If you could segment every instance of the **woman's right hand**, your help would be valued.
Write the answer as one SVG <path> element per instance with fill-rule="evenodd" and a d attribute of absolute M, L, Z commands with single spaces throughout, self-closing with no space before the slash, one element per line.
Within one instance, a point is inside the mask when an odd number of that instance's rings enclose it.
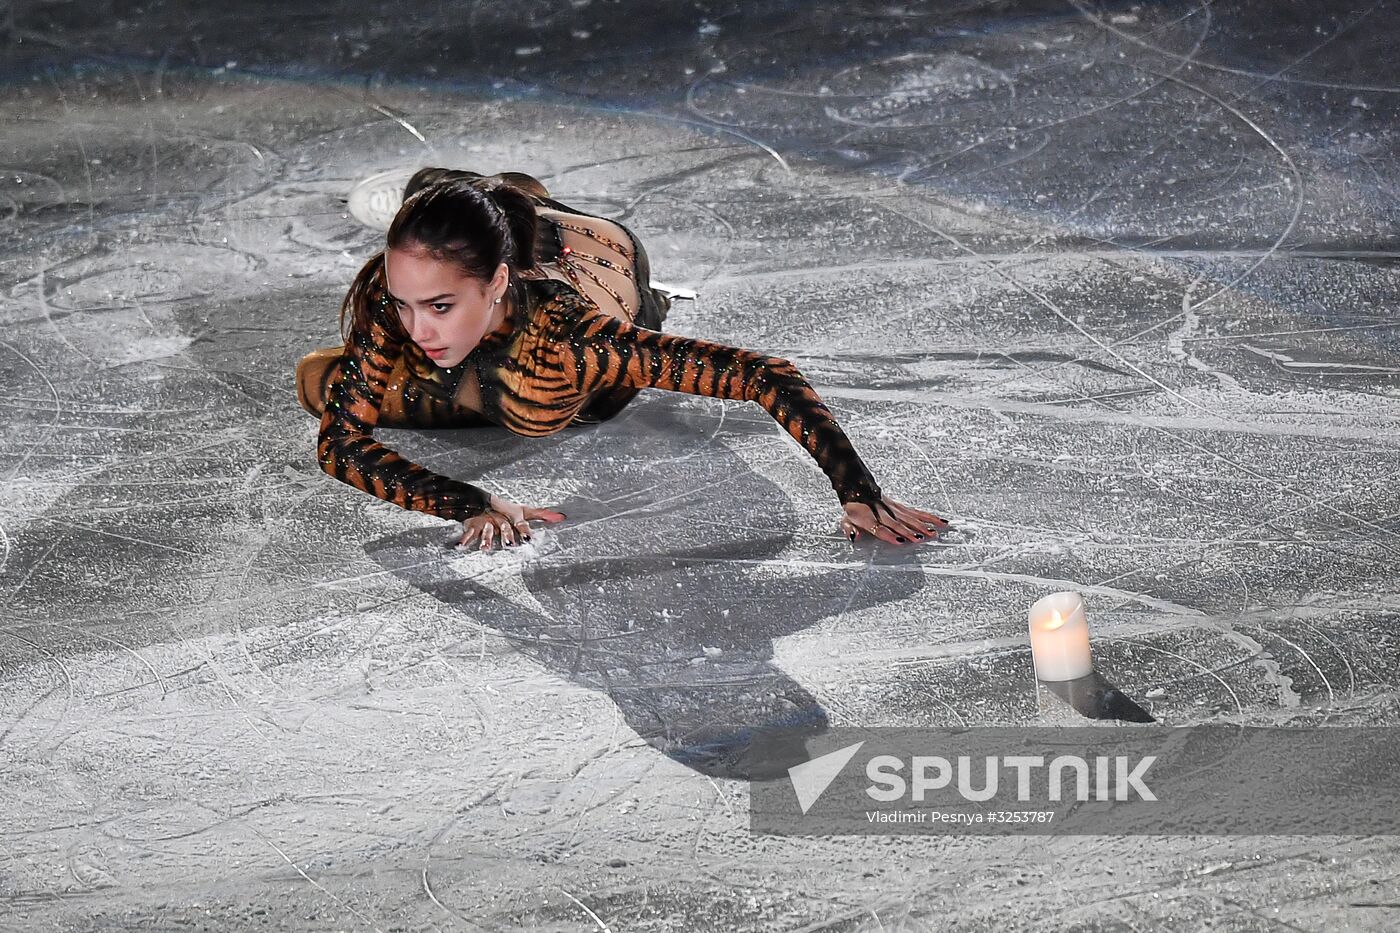
<path fill-rule="evenodd" d="M 490 551 L 497 539 L 509 547 L 520 541 L 527 541 L 531 538 L 528 521 L 535 520 L 556 523 L 565 520 L 565 514 L 551 509 L 526 506 L 491 495 L 488 510 L 463 521 L 464 531 L 458 546 L 467 546 L 479 539 L 481 550 Z"/>

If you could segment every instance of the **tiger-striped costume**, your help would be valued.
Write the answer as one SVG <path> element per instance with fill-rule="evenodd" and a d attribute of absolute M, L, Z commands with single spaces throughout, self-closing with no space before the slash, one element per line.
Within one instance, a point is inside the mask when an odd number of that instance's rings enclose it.
<path fill-rule="evenodd" d="M 372 299 L 375 312 L 371 332 L 353 334 L 347 347 L 317 351 L 305 359 L 297 374 L 302 405 L 321 417 L 317 456 L 324 471 L 355 487 L 403 507 L 458 521 L 488 510 L 489 494 L 479 487 L 442 476 L 409 461 L 373 439 L 375 425 L 403 427 L 458 427 L 492 424 L 525 436 L 549 436 L 575 421 L 590 423 L 613 417 L 640 389 L 651 388 L 760 403 L 813 457 L 829 478 L 841 502 L 880 503 L 880 489 L 826 406 L 791 361 L 738 348 L 659 332 L 668 302 L 650 287 L 644 250 L 632 239 L 632 272 L 640 302 L 630 308 L 612 288 L 604 288 L 637 323 L 606 313 L 582 293 L 581 272 L 602 285 L 600 278 L 570 262 L 570 250 L 557 235 L 543 239 L 547 249 L 539 261 L 561 265 L 569 282 L 546 278 L 517 278 L 506 318 L 456 367 L 441 369 L 396 326 L 397 314 L 388 304 L 381 270 Z M 473 404 L 460 404 L 466 388 Z M 627 247 L 604 240 L 627 256 Z"/>

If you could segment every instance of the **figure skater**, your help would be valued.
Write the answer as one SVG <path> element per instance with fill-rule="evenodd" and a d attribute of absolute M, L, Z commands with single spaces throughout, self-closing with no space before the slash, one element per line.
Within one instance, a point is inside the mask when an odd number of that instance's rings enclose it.
<path fill-rule="evenodd" d="M 373 439 L 374 427 L 442 428 L 497 425 L 524 436 L 548 436 L 574 423 L 598 423 L 613 417 L 644 387 L 758 403 L 807 450 L 830 480 L 844 511 L 840 527 L 853 542 L 865 533 L 892 544 L 932 540 L 949 525 L 943 518 L 886 498 L 826 406 L 791 361 L 739 348 L 661 333 L 671 298 L 651 285 L 647 254 L 630 230 L 616 222 L 585 214 L 554 200 L 539 181 L 520 172 L 490 175 L 428 167 L 410 178 L 382 249 L 358 272 L 340 307 L 343 346 L 315 350 L 297 365 L 298 397 L 303 407 L 321 419 L 317 452 L 322 470 L 348 484 L 400 506 L 464 523 L 460 543 L 490 551 L 496 539 L 509 546 L 530 538 L 530 521 L 559 522 L 566 517 L 555 509 L 518 504 L 410 462 Z"/>

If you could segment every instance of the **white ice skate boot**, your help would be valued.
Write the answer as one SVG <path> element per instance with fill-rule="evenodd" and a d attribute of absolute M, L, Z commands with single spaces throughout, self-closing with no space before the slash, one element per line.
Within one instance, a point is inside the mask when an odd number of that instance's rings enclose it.
<path fill-rule="evenodd" d="M 355 185 L 348 194 L 348 211 L 360 222 L 375 230 L 387 231 L 402 202 L 405 185 L 417 170 L 413 168 L 402 168 L 379 173 L 366 178 Z"/>

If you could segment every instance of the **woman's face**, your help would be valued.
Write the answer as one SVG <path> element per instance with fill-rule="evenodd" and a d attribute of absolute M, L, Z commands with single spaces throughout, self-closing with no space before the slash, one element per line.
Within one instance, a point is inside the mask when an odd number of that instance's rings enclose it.
<path fill-rule="evenodd" d="M 496 297 L 503 297 L 508 283 L 508 267 L 502 262 L 491 280 L 487 281 L 472 276 L 450 261 L 436 259 L 424 249 L 410 247 L 387 250 L 385 261 L 385 273 L 391 304 L 398 312 L 405 331 L 439 367 L 448 368 L 461 363 L 487 333 L 499 326 L 505 315 L 505 305 L 495 303 Z"/>

